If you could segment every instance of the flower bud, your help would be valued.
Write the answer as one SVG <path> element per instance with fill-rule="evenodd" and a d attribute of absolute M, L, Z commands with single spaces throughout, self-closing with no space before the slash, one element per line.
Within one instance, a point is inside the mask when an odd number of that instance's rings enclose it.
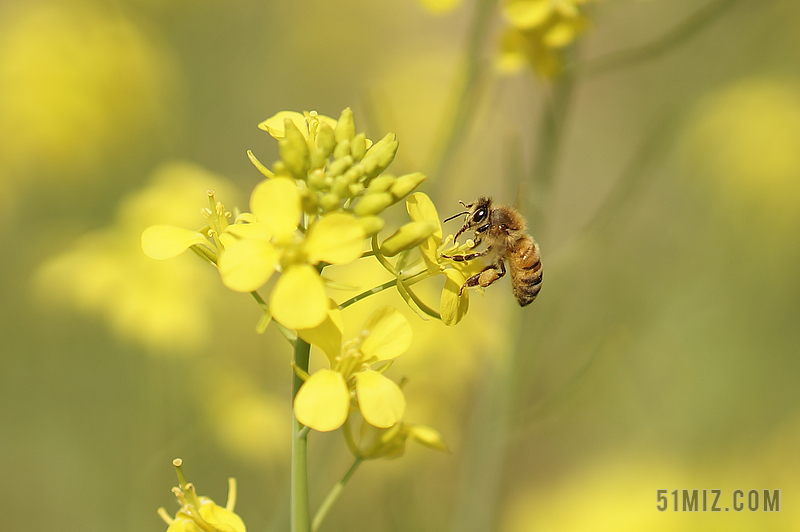
<path fill-rule="evenodd" d="M 361 198 L 354 208 L 353 211 L 356 215 L 362 217 L 378 214 L 395 202 L 391 194 L 386 192 L 382 193 L 368 195 Z"/>
<path fill-rule="evenodd" d="M 322 170 L 317 169 L 309 174 L 308 183 L 309 187 L 315 190 L 322 191 L 326 190 L 329 186 L 326 180 L 326 176 Z"/>
<path fill-rule="evenodd" d="M 385 175 L 376 177 L 370 181 L 367 191 L 368 194 L 380 193 L 388 191 L 392 186 L 395 181 L 395 177 L 388 175 Z"/>
<path fill-rule="evenodd" d="M 333 152 L 333 156 L 334 160 L 338 160 L 350 155 L 351 151 L 350 145 L 350 141 L 345 139 L 338 142 L 335 147 Z"/>
<path fill-rule="evenodd" d="M 350 144 L 351 153 L 355 161 L 360 161 L 366 153 L 367 142 L 366 144 L 366 136 L 364 133 L 360 133 L 353 138 Z"/>
<path fill-rule="evenodd" d="M 291 177 L 290 173 L 283 161 L 276 161 L 273 165 L 272 172 L 273 170 L 274 176 L 272 177 Z"/>
<path fill-rule="evenodd" d="M 357 174 L 348 170 L 348 171 L 336 178 L 332 190 L 333 192 L 342 196 L 347 195 L 349 190 L 349 186 L 355 183 Z"/>
<path fill-rule="evenodd" d="M 318 129 L 316 141 L 319 148 L 323 150 L 325 157 L 330 156 L 336 145 L 336 141 L 334 131 L 328 124 L 321 122 Z"/>
<path fill-rule="evenodd" d="M 377 216 L 367 216 L 362 218 L 357 218 L 358 222 L 361 224 L 365 231 L 366 237 L 370 237 L 373 235 L 378 233 L 385 225 L 385 221 L 381 218 Z"/>
<path fill-rule="evenodd" d="M 352 166 L 353 160 L 351 156 L 347 156 L 343 158 L 335 161 L 328 167 L 328 173 L 330 176 L 337 177 L 344 173 L 348 169 Z"/>
<path fill-rule="evenodd" d="M 353 113 L 350 108 L 346 108 L 342 112 L 334 131 L 336 141 L 340 142 L 344 140 L 350 141 L 355 135 L 355 127 Z"/>
<path fill-rule="evenodd" d="M 383 172 L 391 163 L 395 156 L 398 146 L 394 133 L 389 133 L 375 144 L 367 151 L 362 160 L 362 165 L 364 166 L 365 174 L 369 179 Z"/>
<path fill-rule="evenodd" d="M 354 183 L 361 179 L 363 175 L 363 168 L 359 165 L 354 165 L 345 172 L 345 177 L 346 175 L 349 183 Z"/>
<path fill-rule="evenodd" d="M 424 174 L 417 172 L 418 173 L 408 174 L 397 178 L 393 183 L 390 190 L 396 201 L 402 198 L 411 192 L 428 177 Z"/>
<path fill-rule="evenodd" d="M 401 227 L 391 236 L 384 241 L 380 248 L 381 254 L 391 257 L 402 251 L 416 247 L 434 233 L 438 228 L 438 224 L 432 221 L 409 222 Z M 366 196 L 365 200 L 372 196 Z"/>
<path fill-rule="evenodd" d="M 303 210 L 306 214 L 313 215 L 317 213 L 318 207 L 318 198 L 316 193 L 306 187 L 301 190 L 301 201 Z"/>
<path fill-rule="evenodd" d="M 363 191 L 365 187 L 364 187 L 363 183 L 354 183 L 349 185 L 348 189 L 350 197 L 354 197 L 359 195 Z"/>
<path fill-rule="evenodd" d="M 285 128 L 285 137 L 279 141 L 279 147 L 280 155 L 282 160 L 293 177 L 297 179 L 306 179 L 309 166 L 309 150 L 308 145 L 304 137 L 292 120 L 287 118 L 284 122 Z"/>
<path fill-rule="evenodd" d="M 329 193 L 324 195 L 320 199 L 320 205 L 321 209 L 325 212 L 336 210 L 339 208 L 339 203 L 340 199 L 339 195 L 333 193 Z"/>
<path fill-rule="evenodd" d="M 324 167 L 327 161 L 327 157 L 322 148 L 317 147 L 310 151 L 310 167 L 312 170 L 319 169 Z"/>

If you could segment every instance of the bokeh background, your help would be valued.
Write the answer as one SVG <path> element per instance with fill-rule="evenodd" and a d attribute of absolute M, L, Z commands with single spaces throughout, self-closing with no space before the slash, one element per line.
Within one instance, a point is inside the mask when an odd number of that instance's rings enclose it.
<path fill-rule="evenodd" d="M 794 0 L 608 0 L 585 6 L 591 24 L 564 53 L 564 75 L 547 80 L 525 67 L 513 74 L 499 68 L 499 38 L 506 24 L 499 2 L 468 0 L 432 5 L 410 0 L 297 1 L 12 0 L 0 3 L 0 217 L 5 243 L 0 310 L 0 529 L 7 531 L 86 530 L 165 530 L 156 508 L 174 511 L 172 459 L 179 456 L 200 492 L 224 503 L 228 475 L 239 479 L 238 511 L 252 531 L 288 530 L 290 348 L 273 327 L 257 336 L 258 308 L 248 296 L 224 290 L 216 273 L 191 255 L 159 264 L 143 256 L 138 243 L 142 229 L 157 222 L 199 227 L 208 187 L 230 208 L 242 206 L 260 176 L 245 156 L 249 148 L 265 163 L 277 159 L 276 143 L 255 125 L 280 110 L 312 110 L 334 117 L 350 105 L 359 128 L 374 140 L 393 130 L 401 143 L 392 173 L 426 172 L 425 185 L 443 217 L 458 212 L 457 200 L 486 195 L 520 206 L 541 246 L 546 274 L 542 293 L 531 307 L 518 309 L 505 279 L 473 299 L 466 320 L 452 328 L 408 314 L 416 332 L 412 347 L 390 371 L 408 377 L 409 420 L 434 426 L 452 449 L 448 455 L 410 444 L 401 460 L 368 462 L 356 473 L 322 529 L 378 531 L 800 530 L 800 356 L 800 53 L 800 4 Z M 656 489 L 721 489 L 724 508 L 735 490 L 781 490 L 781 512 L 657 512 Z M 350 464 L 340 434 L 310 435 L 311 505 L 315 507 Z M 344 312 L 351 333 L 379 305 L 403 306 L 396 292 L 388 290 Z M 336 278 L 365 289 L 387 280 L 379 268 L 363 260 Z M 395 207 L 391 226 L 405 222 L 403 207 Z M 338 301 L 353 294 L 331 291 Z"/>

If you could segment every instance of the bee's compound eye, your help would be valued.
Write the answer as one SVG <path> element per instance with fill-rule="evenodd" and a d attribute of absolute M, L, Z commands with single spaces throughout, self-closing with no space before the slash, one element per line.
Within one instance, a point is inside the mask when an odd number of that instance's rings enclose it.
<path fill-rule="evenodd" d="M 475 223 L 479 223 L 483 222 L 486 218 L 487 216 L 487 212 L 486 208 L 482 207 L 475 212 L 475 213 L 473 217 L 473 222 Z"/>

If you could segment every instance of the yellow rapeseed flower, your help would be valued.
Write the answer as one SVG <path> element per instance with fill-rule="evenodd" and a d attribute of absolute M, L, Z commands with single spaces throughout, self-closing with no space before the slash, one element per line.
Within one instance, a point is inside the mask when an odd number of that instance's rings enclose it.
<path fill-rule="evenodd" d="M 283 326 L 294 329 L 311 328 L 320 324 L 327 316 L 328 302 L 323 282 L 316 267 L 319 263 L 346 264 L 361 256 L 365 231 L 351 214 L 333 213 L 312 222 L 305 234 L 298 230 L 302 214 L 301 195 L 295 183 L 287 178 L 276 177 L 262 181 L 255 187 L 250 200 L 251 213 L 242 213 L 233 224 L 226 224 L 224 215 L 218 217 L 218 229 L 208 229 L 205 234 L 176 227 L 156 226 L 149 228 L 142 236 L 142 248 L 148 256 L 158 259 L 170 258 L 190 248 L 198 249 L 202 255 L 215 258 L 223 283 L 230 289 L 241 292 L 252 292 L 262 287 L 277 270 L 283 272 L 270 295 L 270 313 Z"/>
<path fill-rule="evenodd" d="M 381 373 L 389 367 L 386 363 L 376 370 L 371 369 L 372 364 L 391 361 L 407 350 L 411 342 L 412 332 L 408 321 L 393 307 L 383 307 L 374 313 L 364 325 L 360 336 L 344 343 L 339 356 L 330 361 L 330 369 L 322 369 L 309 376 L 300 389 L 295 399 L 294 408 L 297 419 L 305 425 L 322 432 L 336 430 L 344 424 L 349 414 L 352 395 L 365 421 L 378 428 L 390 428 L 401 420 L 405 411 L 405 399 L 399 387 Z"/>
<path fill-rule="evenodd" d="M 229 477 L 229 487 L 228 500 L 225 507 L 221 507 L 207 497 L 197 495 L 193 484 L 187 483 L 181 469 L 182 462 L 179 458 L 172 462 L 178 472 L 179 486 L 172 489 L 181 506 L 174 518 L 170 517 L 163 508 L 159 508 L 158 513 L 168 525 L 167 532 L 246 532 L 245 524 L 239 516 L 233 511 L 236 499 L 236 484 L 235 479 Z"/>
<path fill-rule="evenodd" d="M 572 43 L 576 38 L 588 25 L 588 20 L 583 12 L 583 5 L 594 0 L 507 0 L 504 6 L 504 13 L 510 25 L 502 34 L 497 67 L 505 71 L 516 71 L 526 64 L 530 65 L 537 74 L 547 78 L 557 77 L 562 67 L 562 49 Z"/>
<path fill-rule="evenodd" d="M 458 262 L 441 255 L 463 254 L 471 245 L 471 240 L 460 246 L 453 242 L 453 235 L 448 235 L 444 240 L 438 213 L 433 203 L 427 195 L 417 192 L 407 197 L 406 206 L 412 222 L 403 226 L 376 249 L 376 255 L 387 270 L 398 278 L 396 286 L 400 294 L 409 306 L 421 316 L 427 315 L 441 319 L 447 325 L 453 325 L 459 322 L 467 312 L 469 304 L 469 291 L 460 291 L 461 287 L 468 277 L 480 270 L 480 261 Z M 434 311 L 419 298 L 411 287 L 414 283 L 439 274 L 444 275 L 446 279 L 441 295 L 439 312 Z M 409 262 L 408 255 L 414 248 L 419 248 L 421 255 L 421 259 Z M 385 257 L 399 256 L 395 264 L 391 265 Z"/>
<path fill-rule="evenodd" d="M 210 195 L 211 206 L 203 211 L 211 223 L 199 231 L 164 225 L 150 227 L 142 235 L 142 248 L 149 257 L 162 260 L 173 257 L 189 249 L 217 265 L 224 284 L 234 291 L 254 292 L 266 284 L 275 272 L 281 273 L 269 296 L 269 314 L 283 327 L 300 330 L 315 329 L 326 320 L 330 304 L 320 272 L 326 265 L 350 263 L 362 255 L 365 237 L 378 233 L 385 223 L 378 215 L 386 208 L 406 196 L 426 178 L 419 172 L 398 177 L 381 175 L 394 158 L 398 144 L 392 133 L 373 144 L 363 133 L 356 134 L 352 110 L 345 109 L 338 120 L 311 113 L 281 112 L 258 125 L 278 140 L 281 158 L 270 170 L 249 153 L 251 161 L 267 179 L 256 185 L 250 199 L 250 212 L 236 216 L 232 225 L 228 220 L 232 215 Z M 385 251 L 399 240 L 390 238 Z"/>

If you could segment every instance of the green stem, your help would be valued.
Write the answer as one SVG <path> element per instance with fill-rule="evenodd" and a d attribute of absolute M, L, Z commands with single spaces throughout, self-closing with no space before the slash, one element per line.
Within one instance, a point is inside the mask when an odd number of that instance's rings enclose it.
<path fill-rule="evenodd" d="M 389 288 L 396 286 L 397 282 L 397 278 L 395 278 L 371 289 L 363 292 L 344 302 L 337 307 L 342 310 L 357 302 L 366 298 L 370 296 L 378 293 Z"/>
<path fill-rule="evenodd" d="M 308 481 L 307 442 L 308 432 L 303 430 L 305 428 L 293 415 L 292 426 L 291 484 L 291 532 L 309 532 L 309 527 Z M 294 343 L 294 364 L 307 374 L 309 366 L 310 345 L 298 337 Z M 302 379 L 293 370 L 293 400 L 303 383 Z"/>
<path fill-rule="evenodd" d="M 349 469 L 340 481 L 335 484 L 320 506 L 312 522 L 311 528 L 311 532 L 316 532 L 332 506 L 338 498 L 346 484 L 363 461 L 363 458 L 357 457 Z"/>
<path fill-rule="evenodd" d="M 739 0 L 717 0 L 710 3 L 685 20 L 679 25 L 655 40 L 644 45 L 630 49 L 609 53 L 587 63 L 581 70 L 588 76 L 592 76 L 635 65 L 660 56 L 690 38 L 703 29 L 735 4 Z"/>

